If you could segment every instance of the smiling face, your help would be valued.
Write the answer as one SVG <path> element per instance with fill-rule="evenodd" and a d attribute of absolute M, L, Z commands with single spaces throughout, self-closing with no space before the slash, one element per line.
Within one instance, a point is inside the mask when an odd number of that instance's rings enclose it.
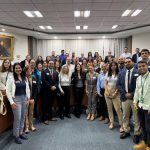
<path fill-rule="evenodd" d="M 146 72 L 147 74 L 148 69 L 148 65 L 145 63 L 140 63 L 139 62 L 138 67 L 139 74 L 144 75 Z"/>
<path fill-rule="evenodd" d="M 4 67 L 7 71 L 9 69 L 10 65 L 10 61 L 9 60 L 5 60 L 4 63 Z"/>
<path fill-rule="evenodd" d="M 127 58 L 126 60 L 125 58 L 125 65 L 128 70 L 132 69 L 133 68 L 133 64 L 132 60 Z"/>
<path fill-rule="evenodd" d="M 89 72 L 93 73 L 94 71 L 93 66 L 91 64 L 89 67 Z"/>
<path fill-rule="evenodd" d="M 22 71 L 22 69 L 20 65 L 16 65 L 15 68 L 15 73 L 18 75 L 20 75 Z"/>

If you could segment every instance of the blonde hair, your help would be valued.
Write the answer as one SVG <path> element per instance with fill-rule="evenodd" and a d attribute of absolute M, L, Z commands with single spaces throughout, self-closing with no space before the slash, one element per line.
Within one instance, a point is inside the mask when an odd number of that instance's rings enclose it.
<path fill-rule="evenodd" d="M 60 74 L 63 75 L 65 74 L 63 71 L 64 68 L 66 67 L 68 71 L 67 72 L 66 74 L 69 75 L 69 70 L 68 65 L 63 65 L 61 69 L 61 70 Z"/>

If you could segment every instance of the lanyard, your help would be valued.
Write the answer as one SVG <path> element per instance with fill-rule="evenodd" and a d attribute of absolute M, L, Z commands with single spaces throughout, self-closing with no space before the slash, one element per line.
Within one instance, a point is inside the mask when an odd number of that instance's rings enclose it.
<path fill-rule="evenodd" d="M 144 89 L 144 85 L 147 78 L 149 74 L 149 71 L 148 74 L 146 76 L 144 81 L 143 82 L 142 84 L 142 75 L 141 78 L 141 84 L 142 90 L 141 91 L 141 95 L 143 98 Z"/>

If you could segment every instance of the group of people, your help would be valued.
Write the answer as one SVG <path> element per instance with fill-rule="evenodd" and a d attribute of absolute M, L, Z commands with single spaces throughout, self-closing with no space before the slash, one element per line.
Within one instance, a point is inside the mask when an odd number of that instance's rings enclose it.
<path fill-rule="evenodd" d="M 15 63 L 12 68 L 11 62 L 9 59 L 5 59 L 2 64 L 0 75 L 0 90 L 6 94 L 11 106 L 14 115 L 13 130 L 13 134 L 16 144 L 22 144 L 22 140 L 28 140 L 27 133 L 30 131 L 36 131 L 36 128 L 33 124 L 33 118 L 39 118 L 40 115 L 38 107 L 38 101 L 41 100 L 42 104 L 42 121 L 45 125 L 49 125 L 49 121 L 57 121 L 54 117 L 53 108 L 56 104 L 57 108 L 57 116 L 63 121 L 64 117 L 71 118 L 70 111 L 71 87 L 73 88 L 74 104 L 73 114 L 79 119 L 82 113 L 82 100 L 85 92 L 86 93 L 88 105 L 86 111 L 87 115 L 86 119 L 92 121 L 99 117 L 99 121 L 103 121 L 105 124 L 109 124 L 109 129 L 114 129 L 114 113 L 115 111 L 118 118 L 119 126 L 120 138 L 124 139 L 130 136 L 130 120 L 133 113 L 134 119 L 134 133 L 133 140 L 136 144 L 133 148 L 138 150 L 142 148 L 145 150 L 150 150 L 150 73 L 149 75 L 150 67 L 150 58 L 149 60 L 150 53 L 148 49 L 142 49 L 141 53 L 137 47 L 136 52 L 133 57 L 126 46 L 123 52 L 119 58 L 116 58 L 109 52 L 104 61 L 97 51 L 92 57 L 92 52 L 89 52 L 87 59 L 82 52 L 81 57 L 75 57 L 74 51 L 71 56 L 62 50 L 60 55 L 55 56 L 55 52 L 53 50 L 51 56 L 47 56 L 45 61 L 41 56 L 38 56 L 37 60 L 31 59 L 30 55 L 27 55 L 25 60 L 19 63 Z"/>

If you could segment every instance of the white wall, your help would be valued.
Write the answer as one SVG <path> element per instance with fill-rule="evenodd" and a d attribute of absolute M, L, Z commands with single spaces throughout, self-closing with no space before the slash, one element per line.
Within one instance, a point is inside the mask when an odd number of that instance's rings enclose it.
<path fill-rule="evenodd" d="M 150 51 L 150 32 L 148 33 L 136 34 L 132 36 L 132 53 L 135 53 L 135 49 L 138 48 L 141 50 L 144 48 L 149 49 Z"/>
<path fill-rule="evenodd" d="M 15 62 L 18 62 L 25 59 L 25 58 L 28 53 L 28 40 L 27 36 L 15 34 L 11 34 L 2 32 L 0 32 L 0 34 L 5 35 L 14 36 L 15 40 L 14 38 L 14 51 L 13 55 L 14 61 L 13 59 L 12 64 Z M 0 62 L 0 66 L 2 62 L 2 61 L 1 59 Z M 19 58 L 17 58 L 17 55 L 21 57 Z"/>

